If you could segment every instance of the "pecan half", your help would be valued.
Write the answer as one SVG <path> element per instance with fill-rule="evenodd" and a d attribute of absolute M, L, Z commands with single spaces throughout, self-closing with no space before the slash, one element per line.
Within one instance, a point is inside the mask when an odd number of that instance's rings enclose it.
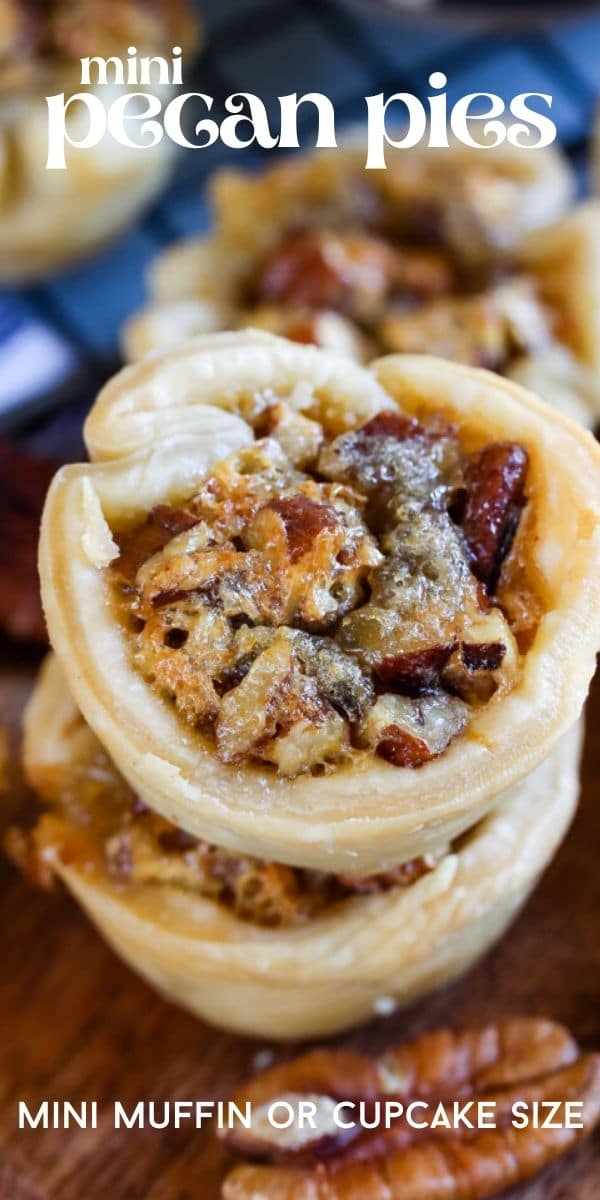
<path fill-rule="evenodd" d="M 551 1022 L 530 1017 L 456 1034 L 443 1030 L 425 1036 L 375 1059 L 345 1051 L 318 1051 L 263 1073 L 233 1097 L 238 1106 L 245 1102 L 263 1113 L 268 1102 L 287 1097 L 311 1099 L 317 1113 L 310 1141 L 306 1129 L 300 1142 L 286 1133 L 286 1146 L 262 1123 L 254 1150 L 251 1131 L 244 1131 L 243 1150 L 247 1157 L 266 1159 L 269 1165 L 243 1165 L 230 1172 L 223 1189 L 224 1200 L 375 1200 L 428 1200 L 443 1195 L 445 1200 L 483 1200 L 534 1175 L 588 1134 L 600 1118 L 600 1055 L 582 1054 L 566 1029 Z M 475 1116 L 470 1126 L 452 1121 L 455 1102 L 493 1102 L 496 1128 L 479 1128 Z M 513 1104 L 524 1101 L 530 1112 L 534 1102 L 555 1104 L 553 1127 L 535 1129 L 533 1122 L 520 1129 L 513 1120 Z M 405 1115 L 408 1103 L 421 1098 L 448 1120 L 417 1131 Z M 359 1098 L 367 1107 L 371 1129 L 365 1130 L 359 1120 L 352 1126 L 351 1109 L 345 1108 L 343 1119 L 355 1132 L 338 1129 L 332 1102 L 344 1099 L 356 1104 Z M 399 1098 L 393 1121 L 371 1122 L 371 1114 L 379 1112 L 375 1102 Z M 581 1102 L 581 1128 L 571 1128 L 566 1120 L 567 1104 Z M 236 1130 L 220 1134 L 234 1148 L 241 1144 Z"/>
<path fill-rule="evenodd" d="M 465 474 L 467 496 L 462 526 L 471 557 L 471 567 L 477 578 L 485 584 L 489 591 L 494 591 L 498 581 L 502 564 L 511 547 L 525 501 L 524 490 L 528 466 L 528 454 L 522 445 L 511 443 L 494 443 L 484 448 L 469 465 Z"/>

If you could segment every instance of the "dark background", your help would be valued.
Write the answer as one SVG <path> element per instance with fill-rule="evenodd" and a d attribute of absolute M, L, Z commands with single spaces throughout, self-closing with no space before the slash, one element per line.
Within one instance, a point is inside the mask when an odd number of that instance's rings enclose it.
<path fill-rule="evenodd" d="M 215 114 L 222 98 L 239 89 L 256 93 L 271 107 L 279 93 L 323 91 L 335 102 L 339 130 L 365 116 L 364 95 L 383 90 L 389 94 L 402 89 L 426 96 L 428 75 L 435 69 L 447 73 L 449 104 L 468 91 L 492 91 L 509 99 L 520 91 L 550 92 L 555 98 L 552 113 L 562 142 L 578 167 L 582 191 L 586 186 L 585 160 L 600 84 L 600 8 L 598 4 L 578 15 L 554 17 L 558 5 L 545 5 L 545 16 L 523 21 L 526 6 L 519 6 L 521 20 L 506 23 L 508 5 L 480 5 L 476 16 L 458 19 L 386 17 L 379 12 L 378 0 L 352 0 L 347 4 L 324 0 L 196 0 L 205 26 L 205 49 L 197 63 L 187 62 L 184 90 L 200 90 L 215 97 Z M 0 292 L 0 428 L 17 427 L 48 448 L 65 452 L 101 382 L 119 365 L 118 337 L 124 321 L 145 300 L 144 274 L 155 255 L 167 242 L 205 230 L 209 219 L 202 195 L 204 182 L 212 170 L 225 162 L 250 166 L 265 158 L 254 151 L 230 152 L 218 144 L 211 149 L 181 152 L 170 186 L 133 230 L 91 259 L 25 291 Z M 31 425 L 32 414 L 49 409 L 59 415 Z"/>

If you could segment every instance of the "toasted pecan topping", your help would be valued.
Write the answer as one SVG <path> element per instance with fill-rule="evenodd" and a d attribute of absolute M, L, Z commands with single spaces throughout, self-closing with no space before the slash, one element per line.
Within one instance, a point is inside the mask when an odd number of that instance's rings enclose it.
<path fill-rule="evenodd" d="M 425 649 L 409 652 L 385 655 L 377 664 L 375 669 L 377 677 L 386 687 L 414 694 L 429 691 L 437 686 L 443 669 L 453 651 L 453 644 L 430 646 Z"/>
<path fill-rule="evenodd" d="M 258 275 L 255 285 L 256 298 L 263 302 L 289 304 L 293 306 L 348 312 L 359 319 L 368 317 L 381 303 L 392 285 L 399 268 L 398 255 L 386 241 L 364 234 L 342 234 L 307 231 L 288 236 L 271 252 Z"/>
<path fill-rule="evenodd" d="M 228 1175 L 223 1188 L 223 1200 L 303 1200 L 384 1197 L 388 1200 L 426 1200 L 442 1194 L 450 1200 L 482 1200 L 530 1177 L 589 1134 L 600 1118 L 600 1056 L 581 1053 L 567 1030 L 551 1022 L 531 1017 L 454 1035 L 449 1030 L 427 1035 L 376 1060 L 346 1051 L 318 1051 L 267 1071 L 233 1096 L 238 1106 L 249 1101 L 259 1118 L 256 1129 L 223 1131 L 219 1136 L 247 1157 L 266 1161 L 269 1165 L 239 1166 Z M 266 1104 L 281 1097 L 297 1101 L 310 1098 L 317 1114 L 311 1140 L 295 1121 L 280 1143 L 277 1132 L 259 1119 Z M 514 1127 L 511 1106 L 520 1101 L 531 1106 L 535 1101 L 557 1103 L 555 1128 Z M 494 1103 L 496 1129 L 479 1129 L 475 1113 L 471 1128 L 452 1121 L 453 1104 L 483 1101 Z M 434 1127 L 416 1131 L 406 1117 L 407 1106 L 414 1100 L 425 1101 L 429 1109 L 446 1117 Z M 568 1102 L 583 1103 L 582 1129 L 569 1128 L 565 1119 Z M 373 1127 L 366 1131 L 350 1114 L 360 1100 L 367 1108 Z M 349 1101 L 342 1118 L 350 1128 L 342 1132 L 335 1119 L 335 1101 Z M 385 1121 L 386 1102 L 397 1101 L 392 1120 Z"/>
<path fill-rule="evenodd" d="M 335 510 L 326 504 L 320 503 L 300 494 L 270 501 L 264 508 L 280 517 L 284 528 L 290 560 L 294 564 L 311 549 L 318 535 L 324 530 L 331 530 L 339 527 L 340 522 Z"/>
<path fill-rule="evenodd" d="M 484 448 L 467 467 L 465 478 L 467 498 L 462 527 L 469 548 L 473 572 L 492 592 L 497 583 L 502 564 L 511 547 L 525 500 L 524 491 L 528 465 L 528 454 L 522 446 L 514 443 L 496 443 Z"/>
<path fill-rule="evenodd" d="M 404 886 L 417 880 L 435 868 L 435 860 L 431 854 L 417 858 L 381 874 L 369 876 L 358 876 L 345 873 L 337 877 L 340 884 L 351 892 L 362 895 L 371 894 L 379 892 L 387 887 Z"/>
<path fill-rule="evenodd" d="M 381 757 L 395 766 L 412 768 L 420 766 L 441 754 L 455 737 L 464 729 L 468 719 L 468 707 L 457 697 L 451 696 L 444 692 L 435 691 L 431 694 L 414 700 L 405 696 L 389 694 L 382 695 L 368 712 L 358 729 L 358 743 L 374 751 Z"/>
<path fill-rule="evenodd" d="M 405 416 L 396 410 L 379 412 L 362 426 L 359 432 L 362 439 L 374 437 L 389 437 L 402 441 L 425 433 L 424 429 L 415 419 Z"/>
<path fill-rule="evenodd" d="M 499 688 L 509 688 L 517 675 L 518 651 L 506 617 L 482 587 L 483 552 L 493 553 L 496 579 L 522 504 L 527 456 L 520 446 L 493 445 L 467 460 L 454 430 L 438 418 L 426 426 L 394 409 L 376 414 L 363 427 L 327 441 L 318 422 L 277 399 L 254 413 L 257 431 L 270 434 L 216 466 L 182 507 L 158 506 L 140 528 L 118 536 L 122 553 L 111 569 L 127 613 L 136 665 L 163 694 L 173 699 L 182 716 L 212 738 L 221 761 L 233 765 L 252 759 L 273 765 L 282 776 L 328 769 L 365 749 L 396 766 L 419 767 L 443 752 L 468 722 L 469 707 L 486 703 Z"/>
<path fill-rule="evenodd" d="M 273 247 L 259 271 L 252 289 L 256 299 L 264 303 L 317 310 L 336 310 L 369 327 L 381 314 L 384 301 L 392 294 L 412 302 L 446 294 L 454 284 L 454 271 L 447 256 L 438 250 L 413 246 L 395 246 L 388 240 L 371 233 L 308 230 L 286 235 Z"/>
<path fill-rule="evenodd" d="M 495 671 L 501 666 L 506 653 L 506 645 L 502 642 L 491 642 L 486 644 L 477 643 L 465 644 L 462 651 L 464 663 L 468 670 Z"/>

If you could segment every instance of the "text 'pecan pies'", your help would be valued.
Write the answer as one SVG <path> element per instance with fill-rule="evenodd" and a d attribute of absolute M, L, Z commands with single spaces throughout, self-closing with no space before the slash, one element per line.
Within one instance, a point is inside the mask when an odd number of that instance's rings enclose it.
<path fill-rule="evenodd" d="M 242 1033 L 271 1038 L 310 1037 L 332 1033 L 412 1000 L 465 970 L 501 933 L 525 900 L 561 839 L 571 819 L 577 798 L 580 730 L 570 730 L 543 765 L 500 799 L 495 811 L 445 849 L 370 876 L 309 870 L 261 860 L 207 843 L 154 813 L 128 787 L 75 707 L 55 658 L 44 664 L 25 718 L 25 769 L 45 811 L 29 832 L 10 831 L 6 849 L 32 882 L 48 887 L 59 876 L 123 959 L 168 997 L 202 1017 Z"/>
<path fill-rule="evenodd" d="M 197 23 L 186 0 L 53 0 L 0 0 L 0 281 L 22 280 L 48 271 L 102 243 L 127 224 L 160 187 L 172 162 L 172 145 L 167 139 L 151 150 L 132 150 L 107 136 L 94 149 L 68 149 L 66 171 L 45 170 L 48 149 L 48 113 L 45 96 L 64 93 L 66 97 L 88 89 L 81 86 L 82 57 L 126 57 L 132 45 L 140 55 L 171 55 L 176 43 L 185 51 L 194 50 L 198 39 Z M 66 114 L 69 137 L 83 140 L 90 117 L 77 105 Z M 120 93 L 118 84 L 103 84 L 96 92 L 107 105 Z"/>
<path fill-rule="evenodd" d="M 301 342 L 317 344 L 365 361 L 377 352 L 432 353 L 513 377 L 587 425 L 600 413 L 600 211 L 594 202 L 564 214 L 571 193 L 569 171 L 556 150 L 535 152 L 507 147 L 477 151 L 452 142 L 449 148 L 392 152 L 386 171 L 364 172 L 359 149 L 348 145 L 272 167 L 257 176 L 227 170 L 217 175 L 212 188 L 215 234 L 181 243 L 160 256 L 150 278 L 151 304 L 125 329 L 126 356 L 135 360 L 151 349 L 165 348 L 195 334 L 233 327 L 257 326 Z"/>
<path fill-rule="evenodd" d="M 43 595 L 50 636 L 76 704 L 129 784 L 146 803 L 185 832 L 251 856 L 329 872 L 372 875 L 443 849 L 545 758 L 580 714 L 598 645 L 600 454 L 591 436 L 501 377 L 432 358 L 389 356 L 368 371 L 348 360 L 260 333 L 202 339 L 124 371 L 101 394 L 85 428 L 91 456 L 108 460 L 61 470 L 50 489 L 43 520 L 40 558 Z"/>

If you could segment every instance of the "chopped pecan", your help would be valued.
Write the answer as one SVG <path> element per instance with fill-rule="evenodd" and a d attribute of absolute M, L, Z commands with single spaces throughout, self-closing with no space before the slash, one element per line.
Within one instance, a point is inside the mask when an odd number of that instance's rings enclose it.
<path fill-rule="evenodd" d="M 340 521 L 334 509 L 325 504 L 313 501 L 302 494 L 270 501 L 266 508 L 276 513 L 283 522 L 289 554 L 293 564 L 309 552 L 315 539 L 323 530 L 336 528 Z"/>
<path fill-rule="evenodd" d="M 344 721 L 319 695 L 314 681 L 299 672 L 295 661 L 292 640 L 282 632 L 257 658 L 241 683 L 226 694 L 222 701 L 216 728 L 218 752 L 224 762 L 240 762 L 248 752 L 276 762 L 283 774 L 294 775 L 316 763 L 327 761 L 333 756 L 342 757 L 348 746 L 348 732 Z"/>
<path fill-rule="evenodd" d="M 388 690 L 396 689 L 410 695 L 416 695 L 432 690 L 439 686 L 442 672 L 455 646 L 451 643 L 446 645 L 432 646 L 422 650 L 385 656 L 378 664 L 376 668 L 377 677 Z"/>
<path fill-rule="evenodd" d="M 495 671 L 502 665 L 506 652 L 506 645 L 501 642 L 483 644 L 467 643 L 462 647 L 462 656 L 466 667 L 472 671 Z"/>
<path fill-rule="evenodd" d="M 39 526 L 45 495 L 57 465 L 48 459 L 24 452 L 6 439 L 0 439 L 0 526 L 2 533 L 0 540 L 0 630 L 17 639 L 45 642 L 47 638 L 41 603 L 37 567 L 37 549 Z"/>
<path fill-rule="evenodd" d="M 510 355 L 512 346 L 507 324 L 495 301 L 493 291 L 479 295 L 451 296 L 433 300 L 417 309 L 406 311 L 388 311 L 379 328 L 379 336 L 386 350 L 404 353 L 427 353 L 476 366 L 497 370 L 503 369 Z"/>
<path fill-rule="evenodd" d="M 441 754 L 466 725 L 468 710 L 464 702 L 441 691 L 436 693 L 416 699 L 390 694 L 381 695 L 376 703 L 369 711 L 357 731 L 357 744 L 373 750 L 381 757 L 396 766 L 419 767 Z"/>
<path fill-rule="evenodd" d="M 258 276 L 255 289 L 259 301 L 319 309 L 329 309 L 349 313 L 358 318 L 368 318 L 373 310 L 377 308 L 391 287 L 398 268 L 398 254 L 385 241 L 368 235 L 323 233 L 311 230 L 286 236 L 271 252 Z"/>
<path fill-rule="evenodd" d="M 425 740 L 416 737 L 400 724 L 395 723 L 388 726 L 383 730 L 376 747 L 377 754 L 391 764 L 398 767 L 416 768 L 422 766 L 435 757 Z"/>
<path fill-rule="evenodd" d="M 263 1112 L 270 1101 L 292 1097 L 313 1101 L 316 1114 L 311 1142 L 307 1129 L 301 1141 L 287 1130 L 284 1144 L 263 1121 L 253 1146 L 252 1130 L 244 1131 L 243 1142 L 236 1127 L 219 1135 L 234 1149 L 240 1148 L 247 1158 L 264 1159 L 270 1165 L 237 1167 L 228 1175 L 223 1188 L 224 1200 L 348 1200 L 355 1197 L 388 1200 L 427 1200 L 442 1194 L 450 1200 L 484 1200 L 533 1175 L 590 1133 L 600 1117 L 600 1055 L 582 1054 L 568 1031 L 553 1023 L 532 1017 L 455 1035 L 443 1029 L 374 1059 L 344 1051 L 318 1051 L 263 1073 L 233 1097 L 238 1106 L 249 1101 L 254 1111 Z M 558 1104 L 553 1128 L 517 1127 L 512 1119 L 515 1102 L 536 1102 Z M 452 1122 L 454 1104 L 490 1102 L 495 1106 L 495 1129 Z M 444 1113 L 447 1121 L 416 1131 L 406 1116 L 407 1105 L 413 1100 L 424 1100 L 433 1111 Z M 342 1117 L 350 1129 L 339 1129 L 334 1102 L 341 1100 L 365 1107 L 373 1127 L 366 1131 L 347 1106 Z M 565 1119 L 568 1102 L 582 1102 L 582 1129 L 569 1128 Z M 392 1120 L 386 1120 L 387 1104 L 398 1098 Z"/>
<path fill-rule="evenodd" d="M 477 577 L 493 592 L 498 582 L 502 564 L 511 547 L 525 501 L 524 491 L 528 467 L 528 455 L 523 446 L 515 443 L 494 443 L 485 447 L 469 464 L 465 476 L 467 495 L 462 527 L 470 553 L 472 570 Z"/>
<path fill-rule="evenodd" d="M 116 580 L 126 588 L 133 589 L 138 571 L 146 561 L 165 547 L 169 541 L 177 535 L 191 528 L 198 523 L 198 517 L 184 509 L 163 504 L 157 506 L 152 510 L 144 524 L 117 534 L 116 538 L 119 548 L 119 556 L 111 565 L 111 573 Z"/>
<path fill-rule="evenodd" d="M 185 508 L 164 504 L 155 506 L 151 513 L 157 525 L 162 528 L 172 537 L 193 527 L 200 521 L 197 516 Z"/>
<path fill-rule="evenodd" d="M 408 417 L 395 410 L 386 410 L 374 416 L 357 431 L 363 438 L 378 437 L 388 437 L 402 441 L 408 438 L 424 435 L 425 429 L 414 419 Z"/>
<path fill-rule="evenodd" d="M 163 831 L 159 836 L 158 840 L 162 849 L 169 853 L 178 853 L 187 851 L 196 848 L 199 843 L 199 839 L 181 828 L 173 826 Z"/>

